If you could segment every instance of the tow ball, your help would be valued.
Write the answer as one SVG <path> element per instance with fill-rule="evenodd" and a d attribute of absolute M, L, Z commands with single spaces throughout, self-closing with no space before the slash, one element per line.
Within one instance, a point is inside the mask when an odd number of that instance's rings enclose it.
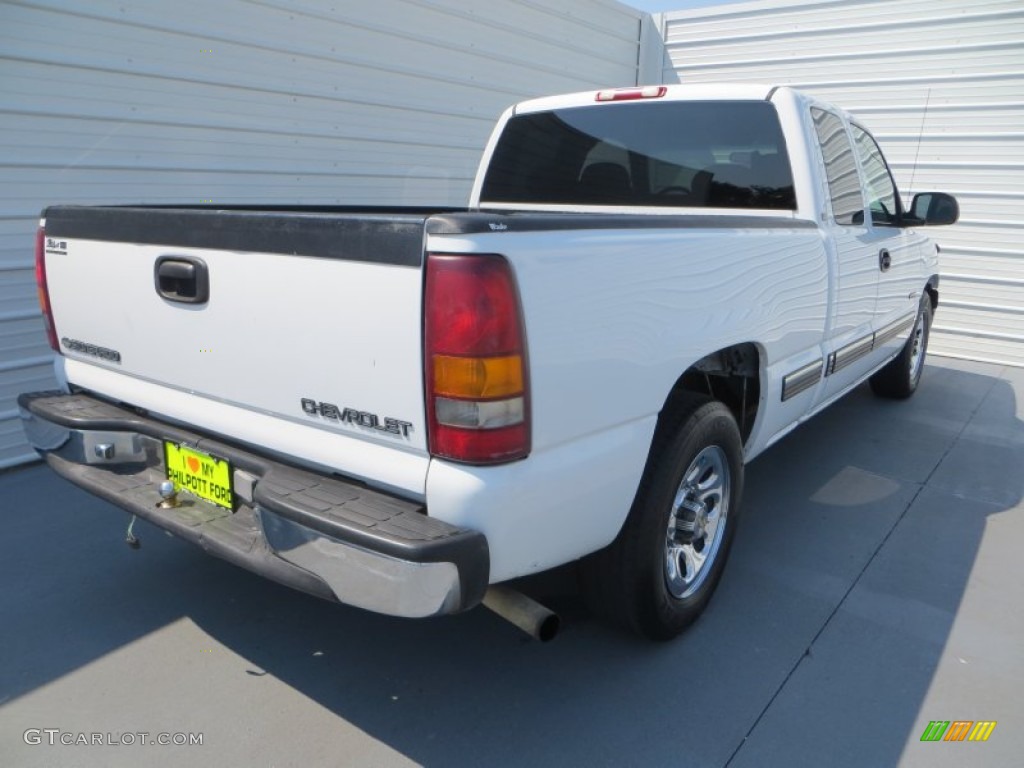
<path fill-rule="evenodd" d="M 177 497 L 178 491 L 175 485 L 172 481 L 167 480 L 162 482 L 159 487 L 159 493 L 162 498 L 161 502 L 157 503 L 158 507 L 164 509 L 174 508 L 178 507 L 180 503 Z"/>

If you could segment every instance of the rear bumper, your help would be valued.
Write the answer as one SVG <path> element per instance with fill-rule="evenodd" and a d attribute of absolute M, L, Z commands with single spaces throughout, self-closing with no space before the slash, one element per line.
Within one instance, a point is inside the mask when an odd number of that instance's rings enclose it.
<path fill-rule="evenodd" d="M 20 395 L 18 402 L 27 438 L 56 472 L 77 485 L 222 558 L 284 584 L 332 600 L 386 614 L 407 617 L 421 617 L 465 611 L 481 602 L 489 580 L 489 550 L 483 533 L 452 526 L 427 516 L 422 505 L 334 477 L 295 468 L 240 447 L 209 438 L 85 394 L 45 392 Z M 160 508 L 159 484 L 165 480 L 163 440 L 185 445 L 229 461 L 234 471 L 235 513 L 183 494 L 181 506 Z"/>

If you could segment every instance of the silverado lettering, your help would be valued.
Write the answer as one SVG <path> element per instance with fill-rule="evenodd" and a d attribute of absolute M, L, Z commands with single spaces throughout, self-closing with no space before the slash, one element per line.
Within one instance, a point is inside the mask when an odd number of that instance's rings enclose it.
<path fill-rule="evenodd" d="M 118 351 L 73 339 L 62 337 L 61 342 L 67 349 L 113 362 L 121 363 L 121 356 Z"/>
<path fill-rule="evenodd" d="M 60 240 L 52 238 L 47 238 L 45 247 L 47 253 L 51 253 L 59 255 L 66 255 L 67 249 L 67 244 L 66 240 Z"/>

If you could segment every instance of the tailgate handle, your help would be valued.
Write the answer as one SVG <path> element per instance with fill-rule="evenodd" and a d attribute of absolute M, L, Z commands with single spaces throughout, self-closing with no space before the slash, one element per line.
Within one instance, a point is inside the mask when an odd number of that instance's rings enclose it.
<path fill-rule="evenodd" d="M 201 259 L 181 256 L 161 256 L 156 261 L 154 275 L 156 291 L 162 297 L 170 301 L 192 304 L 207 303 L 209 296 L 209 282 L 207 266 Z"/>

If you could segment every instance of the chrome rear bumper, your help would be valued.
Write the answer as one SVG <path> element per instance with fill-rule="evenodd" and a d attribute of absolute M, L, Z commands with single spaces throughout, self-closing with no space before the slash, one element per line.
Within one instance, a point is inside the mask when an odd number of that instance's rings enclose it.
<path fill-rule="evenodd" d="M 250 450 L 183 429 L 89 395 L 49 392 L 21 395 L 18 402 L 27 439 L 59 474 L 89 491 L 219 556 L 284 584 L 347 604 L 393 616 L 418 617 L 461 612 L 479 604 L 488 585 L 489 559 L 486 540 L 481 533 L 451 526 L 427 516 L 421 505 L 332 476 L 291 467 Z M 165 439 L 228 460 L 234 471 L 235 512 L 181 493 L 181 506 L 161 509 L 158 487 L 166 478 L 163 449 Z"/>

